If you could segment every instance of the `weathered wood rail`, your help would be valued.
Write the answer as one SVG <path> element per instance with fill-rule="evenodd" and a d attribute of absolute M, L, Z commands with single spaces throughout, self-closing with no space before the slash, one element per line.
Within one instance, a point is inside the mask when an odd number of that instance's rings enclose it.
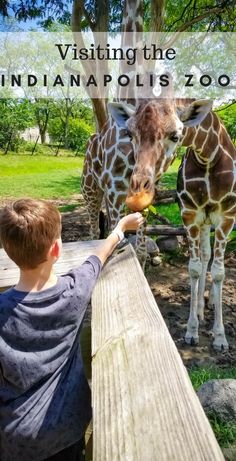
<path fill-rule="evenodd" d="M 132 248 L 128 246 L 110 259 L 104 268 L 92 296 L 93 313 L 92 318 L 92 358 L 93 432 L 93 461 L 219 461 L 224 459 L 211 428 L 192 386 L 185 368 L 158 308 Z M 61 262 L 55 265 L 55 271 L 59 274 L 78 264 L 92 253 L 98 242 L 65 243 Z M 16 269 L 0 249 L 0 286 L 8 286 L 16 282 L 18 274 Z"/>
<path fill-rule="evenodd" d="M 59 260 L 55 265 L 55 273 L 59 275 L 63 274 L 82 263 L 93 251 L 99 243 L 99 241 L 85 241 L 81 242 L 73 242 L 63 243 L 62 254 Z M 19 273 L 19 269 L 17 267 L 8 257 L 3 249 L 0 249 L 0 290 L 13 285 L 17 282 Z"/>

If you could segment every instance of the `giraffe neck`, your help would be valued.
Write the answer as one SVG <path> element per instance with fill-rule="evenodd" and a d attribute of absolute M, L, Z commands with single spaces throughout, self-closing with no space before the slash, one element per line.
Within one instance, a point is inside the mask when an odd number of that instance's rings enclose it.
<path fill-rule="evenodd" d="M 124 12 L 123 17 L 122 28 L 122 32 L 142 32 L 143 30 L 143 0 L 125 0 Z"/>
<path fill-rule="evenodd" d="M 201 124 L 195 128 L 187 128 L 182 143 L 183 146 L 192 148 L 199 163 L 204 164 L 208 164 L 215 163 L 223 153 L 227 152 L 227 155 L 234 159 L 236 158 L 236 150 L 224 126 L 214 112 L 210 112 Z"/>
<path fill-rule="evenodd" d="M 140 42 L 142 44 L 143 34 L 143 0 L 125 0 L 122 27 L 122 37 L 121 46 L 123 49 L 132 48 L 136 48 Z M 119 74 L 124 74 L 129 75 L 131 79 L 131 83 L 130 87 L 119 87 L 117 92 L 117 96 L 118 100 L 126 101 L 126 102 L 135 106 L 137 98 L 137 89 L 135 85 L 134 74 L 137 73 L 142 73 L 142 64 L 138 59 L 133 67 L 131 72 L 130 67 L 125 61 L 121 61 L 120 65 Z"/>

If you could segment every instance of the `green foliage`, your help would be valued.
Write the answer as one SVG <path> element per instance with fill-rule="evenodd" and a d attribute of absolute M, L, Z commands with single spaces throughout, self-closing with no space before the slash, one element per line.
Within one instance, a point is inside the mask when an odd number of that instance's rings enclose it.
<path fill-rule="evenodd" d="M 81 152 L 85 151 L 88 140 L 93 131 L 93 129 L 83 120 L 82 120 L 73 119 L 69 121 L 68 130 L 68 140 L 69 138 L 68 147 L 69 147 L 76 150 L 77 149 Z"/>
<path fill-rule="evenodd" d="M 158 10 L 159 16 L 164 18 L 161 30 L 166 31 L 175 31 L 184 26 L 184 30 L 191 31 L 235 31 L 236 17 L 235 0 L 220 1 L 212 0 L 193 0 L 168 0 L 158 2 Z M 4 16 L 12 14 L 12 10 L 17 19 L 23 21 L 31 19 L 38 19 L 40 25 L 48 29 L 56 22 L 70 26 L 72 0 L 48 0 L 39 3 L 34 0 L 17 0 L 10 2 L 3 0 L 0 3 L 0 11 Z M 116 0 L 112 0 L 108 2 L 109 30 L 118 31 L 121 26 L 124 1 Z M 81 17 L 81 21 L 80 25 L 82 30 L 88 29 L 91 22 L 95 24 L 99 13 L 99 2 L 94 0 L 84 0 L 84 7 L 85 12 Z M 150 30 L 152 17 L 151 4 L 150 0 L 144 0 L 144 20 L 145 30 Z"/>
<path fill-rule="evenodd" d="M 218 2 L 214 0 L 208 0 L 207 2 L 204 0 L 182 0 L 180 3 L 179 0 L 167 0 L 165 4 L 165 30 L 171 31 L 175 31 L 184 25 L 188 26 L 184 30 L 193 32 L 216 31 L 235 31 L 236 18 L 235 1 L 233 0 L 229 0 L 226 2 Z M 215 11 L 217 6 L 218 12 Z M 194 19 L 198 17 L 198 21 Z"/>
<path fill-rule="evenodd" d="M 208 418 L 210 422 L 215 435 L 218 442 L 221 447 L 227 447 L 236 442 L 236 424 L 231 424 L 227 423 L 224 421 L 218 416 L 213 413 L 208 415 Z"/>
<path fill-rule="evenodd" d="M 227 246 L 227 250 L 230 251 L 234 251 L 236 255 L 236 231 L 232 231 L 230 235 L 229 240 Z"/>
<path fill-rule="evenodd" d="M 67 143 L 67 147 L 81 152 L 85 151 L 88 140 L 94 129 L 87 123 L 83 120 L 73 119 L 68 120 Z M 61 142 L 63 133 L 63 123 L 61 119 L 57 117 L 57 118 L 52 119 L 50 123 L 48 128 L 49 134 L 51 138 L 54 142 Z"/>
<path fill-rule="evenodd" d="M 0 110 L 1 114 L 0 121 L 0 147 L 6 151 L 10 149 L 15 151 L 19 150 L 20 142 L 21 144 L 20 136 L 20 132 L 25 130 L 28 127 L 32 126 L 33 122 L 33 114 L 31 106 L 29 101 L 27 100 L 4 99 L 0 99 Z"/>
<path fill-rule="evenodd" d="M 78 207 L 80 205 L 76 204 L 69 204 L 67 205 L 63 205 L 59 207 L 58 207 L 60 212 L 62 213 L 63 211 L 63 213 L 66 212 L 71 212 L 75 211 Z"/>
<path fill-rule="evenodd" d="M 34 155 L 37 154 L 46 155 L 50 155 L 48 154 L 52 153 L 50 147 L 37 143 L 36 147 L 35 144 L 35 142 L 30 141 L 26 141 L 22 139 L 21 142 L 19 149 L 19 152 L 26 153 L 24 152 L 31 153 L 31 155 L 34 150 Z"/>
<path fill-rule="evenodd" d="M 225 125 L 230 136 L 233 141 L 236 142 L 236 103 L 233 104 L 224 106 L 220 111 L 217 111 L 217 114 L 222 120 Z"/>

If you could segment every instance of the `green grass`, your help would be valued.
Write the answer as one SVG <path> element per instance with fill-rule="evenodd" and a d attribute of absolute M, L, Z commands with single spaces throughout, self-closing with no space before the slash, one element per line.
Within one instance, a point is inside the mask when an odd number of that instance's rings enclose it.
<path fill-rule="evenodd" d="M 228 378 L 232 379 L 236 379 L 236 367 L 235 367 L 224 369 L 216 367 L 211 367 L 206 369 L 204 368 L 189 369 L 189 374 L 192 384 L 196 391 L 204 382 L 205 382 L 212 379 L 224 379 Z"/>
<path fill-rule="evenodd" d="M 176 189 L 177 178 L 178 172 L 179 167 L 183 159 L 177 157 L 166 173 L 161 177 L 159 184 L 160 189 Z M 161 205 L 155 206 L 159 214 L 164 216 L 170 220 L 171 224 L 176 225 L 181 225 L 182 221 L 178 205 L 177 203 L 173 203 L 165 205 Z"/>
<path fill-rule="evenodd" d="M 176 189 L 177 177 L 179 167 L 182 161 L 182 159 L 177 157 L 173 163 L 168 169 L 166 173 L 162 176 L 159 182 L 159 187 L 163 189 Z"/>
<path fill-rule="evenodd" d="M 58 207 L 59 211 L 62 212 L 72 212 L 77 208 L 78 208 L 79 205 L 77 204 L 70 204 L 66 205 L 63 205 Z"/>
<path fill-rule="evenodd" d="M 212 379 L 236 379 L 236 367 L 224 369 L 213 367 L 209 368 L 198 368 L 189 370 L 189 375 L 194 388 L 196 390 L 205 382 Z M 236 443 L 236 424 L 231 424 L 227 423 L 220 418 L 213 413 L 207 416 L 211 424 L 213 430 L 220 446 L 223 447 L 227 447 L 231 444 Z"/>
<path fill-rule="evenodd" d="M 236 231 L 232 231 L 230 235 L 229 240 L 227 245 L 227 249 L 228 251 L 232 251 L 236 252 Z"/>
<path fill-rule="evenodd" d="M 175 225 L 182 225 L 182 219 L 180 213 L 179 208 L 177 203 L 170 203 L 172 204 L 164 205 L 159 205 L 156 207 L 158 211 L 159 214 L 164 216 L 168 219 L 169 219 L 172 224 Z"/>
<path fill-rule="evenodd" d="M 12 155 L 0 156 L 1 179 L 0 184 L 0 195 L 1 199 L 12 198 L 26 197 L 51 199 L 60 198 L 66 199 L 80 192 L 80 180 L 83 163 L 83 158 L 79 157 L 58 157 L 48 156 Z"/>
<path fill-rule="evenodd" d="M 182 160 L 181 158 L 176 158 L 172 165 L 169 167 L 168 172 L 165 173 L 159 181 L 158 188 L 166 190 L 171 189 L 176 189 L 177 178 L 178 170 Z M 182 221 L 178 205 L 177 203 L 173 203 L 165 205 L 159 205 L 155 206 L 157 213 L 164 216 L 174 225 L 181 225 Z M 156 221 L 155 218 L 152 214 L 147 221 L 155 225 Z"/>
<path fill-rule="evenodd" d="M 227 423 L 220 418 L 214 414 L 209 414 L 208 417 L 209 420 L 216 438 L 219 444 L 222 448 L 224 447 L 228 447 L 232 444 L 236 444 L 236 424 L 231 424 Z"/>

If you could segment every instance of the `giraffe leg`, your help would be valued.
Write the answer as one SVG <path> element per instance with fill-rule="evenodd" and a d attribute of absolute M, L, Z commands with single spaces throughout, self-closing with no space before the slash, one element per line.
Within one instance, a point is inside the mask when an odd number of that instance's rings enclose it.
<path fill-rule="evenodd" d="M 104 194 L 97 184 L 94 177 L 93 177 L 92 173 L 87 173 L 86 177 L 83 178 L 82 186 L 81 188 L 84 199 L 86 203 L 86 207 L 89 215 L 90 223 L 91 227 L 90 232 L 91 239 L 99 239 L 100 235 L 99 220 L 99 215 L 102 203 L 103 195 Z"/>
<path fill-rule="evenodd" d="M 234 220 L 233 218 L 225 218 L 215 229 L 214 257 L 211 269 L 212 281 L 212 289 L 214 301 L 215 311 L 215 316 L 213 328 L 214 339 L 213 344 L 214 349 L 220 351 L 228 349 L 228 344 L 227 340 L 225 336 L 225 332 L 223 323 L 222 306 L 222 292 L 223 282 L 225 274 L 224 263 L 224 256 L 226 245 L 228 235 L 233 228 Z"/>
<path fill-rule="evenodd" d="M 198 293 L 198 316 L 199 320 L 204 320 L 204 309 L 205 305 L 204 296 L 206 280 L 207 269 L 211 254 L 210 237 L 210 225 L 205 225 L 201 227 L 200 234 L 200 249 L 202 265 L 202 272 L 200 276 L 199 282 Z"/>
<path fill-rule="evenodd" d="M 145 238 L 145 225 L 143 225 L 137 230 L 136 237 L 136 243 L 135 247 L 137 256 L 141 266 L 144 272 L 147 258 L 147 246 Z"/>
<path fill-rule="evenodd" d="M 185 342 L 188 344 L 194 345 L 198 344 L 199 340 L 198 329 L 199 325 L 198 314 L 198 304 L 199 282 L 202 272 L 202 263 L 200 257 L 200 226 L 195 224 L 195 213 L 183 213 L 182 216 L 185 225 L 186 231 L 188 237 L 190 254 L 189 266 L 189 270 L 191 290 L 190 312 L 189 317 L 187 324 L 187 330 L 185 336 Z"/>

